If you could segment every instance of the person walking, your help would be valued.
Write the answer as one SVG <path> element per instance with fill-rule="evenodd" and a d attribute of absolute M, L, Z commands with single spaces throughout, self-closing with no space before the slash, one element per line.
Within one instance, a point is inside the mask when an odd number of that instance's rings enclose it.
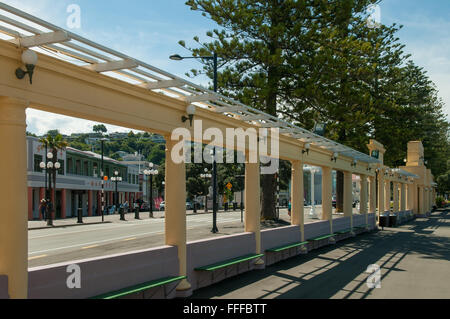
<path fill-rule="evenodd" d="M 47 204 L 45 199 L 42 199 L 40 203 L 39 210 L 39 212 L 42 216 L 42 220 L 46 221 L 46 216 Z"/>

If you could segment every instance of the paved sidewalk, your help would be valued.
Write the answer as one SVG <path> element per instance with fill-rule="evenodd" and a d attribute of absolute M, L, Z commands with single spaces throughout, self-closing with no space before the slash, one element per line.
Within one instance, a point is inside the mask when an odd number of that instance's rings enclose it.
<path fill-rule="evenodd" d="M 231 278 L 212 286 L 197 290 L 191 298 L 198 299 L 323 299 L 430 299 L 450 299 L 450 209 L 434 211 L 429 218 L 418 218 L 397 228 L 387 228 L 383 231 L 365 234 L 339 242 L 335 245 L 312 251 L 308 254 L 295 257 L 270 266 L 263 270 L 256 270 Z M 368 266 L 376 264 L 381 268 L 381 288 L 370 289 L 367 285 L 367 279 L 370 274 L 366 272 Z"/>

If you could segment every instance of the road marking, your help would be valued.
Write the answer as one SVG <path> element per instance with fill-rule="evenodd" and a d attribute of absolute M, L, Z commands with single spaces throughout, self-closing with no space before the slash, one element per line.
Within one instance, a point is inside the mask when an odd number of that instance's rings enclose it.
<path fill-rule="evenodd" d="M 49 255 L 39 255 L 41 256 L 36 256 L 28 258 L 29 262 L 31 260 L 42 258 L 47 256 Z"/>
<path fill-rule="evenodd" d="M 131 238 L 130 238 L 123 240 L 126 241 L 130 241 L 138 239 L 135 237 Z"/>
<path fill-rule="evenodd" d="M 83 249 L 89 249 L 94 248 L 100 246 L 98 245 L 90 245 L 92 246 L 87 246 L 80 248 Z"/>

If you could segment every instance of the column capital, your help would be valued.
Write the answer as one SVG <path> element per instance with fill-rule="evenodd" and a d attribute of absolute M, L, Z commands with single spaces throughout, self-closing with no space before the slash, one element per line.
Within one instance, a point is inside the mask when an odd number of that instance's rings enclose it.
<path fill-rule="evenodd" d="M 2 115 L 0 118 L 0 125 L 11 125 L 27 127 L 23 123 L 26 123 L 26 118 L 25 109 L 29 107 L 29 102 L 26 100 L 13 98 L 5 96 L 0 96 L 0 112 Z"/>

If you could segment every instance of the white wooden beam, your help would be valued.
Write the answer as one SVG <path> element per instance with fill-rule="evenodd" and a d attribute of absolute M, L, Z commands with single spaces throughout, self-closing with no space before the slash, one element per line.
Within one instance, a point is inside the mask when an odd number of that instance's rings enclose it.
<path fill-rule="evenodd" d="M 217 96 L 213 94 L 202 94 L 200 95 L 194 95 L 186 97 L 186 102 L 190 103 L 199 102 L 209 101 L 213 101 L 217 100 Z"/>
<path fill-rule="evenodd" d="M 150 90 L 157 89 L 164 89 L 174 87 L 179 87 L 185 84 L 180 80 L 166 80 L 164 81 L 159 81 L 143 83 L 141 86 Z"/>
<path fill-rule="evenodd" d="M 118 61 L 113 61 L 95 64 L 84 66 L 84 68 L 97 72 L 104 72 L 120 70 L 125 69 L 129 69 L 137 67 L 138 65 L 135 61 L 131 60 L 122 60 Z"/>
<path fill-rule="evenodd" d="M 56 32 L 44 33 L 39 35 L 24 37 L 12 40 L 12 42 L 20 47 L 27 48 L 45 45 L 70 41 L 70 38 L 66 32 L 62 31 L 54 31 Z"/>

